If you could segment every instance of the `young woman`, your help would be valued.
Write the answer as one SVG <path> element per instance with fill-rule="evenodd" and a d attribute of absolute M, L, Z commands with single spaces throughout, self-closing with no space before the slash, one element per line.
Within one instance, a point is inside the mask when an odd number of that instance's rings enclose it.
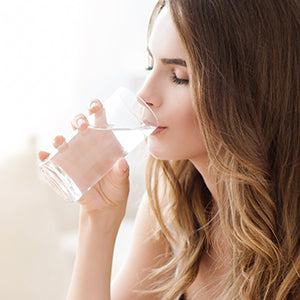
<path fill-rule="evenodd" d="M 79 244 L 68 300 L 111 299 L 115 300 L 138 299 L 227 299 L 247 299 L 294 300 L 300 298 L 300 137 L 300 4 L 298 0 L 170 0 L 158 2 L 151 19 L 149 29 L 149 74 L 139 94 L 151 107 L 159 118 L 159 127 L 148 139 L 150 156 L 147 168 L 147 196 L 142 202 L 137 216 L 132 247 L 128 259 L 110 290 L 110 277 L 113 248 L 117 232 L 125 212 L 128 190 L 128 166 L 125 160 L 120 160 L 109 174 L 102 180 L 80 201 L 81 205 Z M 73 122 L 73 127 L 83 131 L 87 126 L 86 118 L 81 114 Z M 100 101 L 93 101 L 89 113 L 97 113 L 101 108 Z M 56 148 L 64 141 L 64 137 L 56 137 L 54 144 Z M 41 152 L 40 157 L 42 161 L 49 154 Z"/>

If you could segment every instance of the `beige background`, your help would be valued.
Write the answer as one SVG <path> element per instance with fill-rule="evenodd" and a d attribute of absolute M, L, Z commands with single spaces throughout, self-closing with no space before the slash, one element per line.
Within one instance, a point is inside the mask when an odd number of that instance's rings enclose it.
<path fill-rule="evenodd" d="M 71 275 L 76 248 L 79 205 L 69 203 L 59 198 L 41 178 L 38 168 L 37 153 L 39 149 L 52 151 L 51 141 L 56 134 L 69 135 L 72 130 L 69 124 L 74 115 L 80 112 L 86 112 L 89 101 L 95 98 L 104 99 L 118 87 L 124 85 L 136 92 L 146 76 L 144 69 L 147 65 L 146 46 L 146 36 L 148 19 L 156 0 L 50 0 L 10 0 L 0 2 L 0 113 L 0 135 L 1 139 L 0 160 L 0 300 L 61 300 L 65 299 Z M 128 252 L 133 222 L 137 206 L 144 191 L 143 161 L 146 153 L 145 149 L 139 149 L 129 157 L 131 168 L 131 191 L 126 219 L 122 225 L 116 245 L 113 270 L 114 275 Z"/>
<path fill-rule="evenodd" d="M 0 180 L 1 184 L 0 197 L 1 201 L 0 224 L 0 243 L 1 247 L 0 266 L 0 299 L 19 300 L 44 300 L 65 299 L 71 275 L 76 249 L 79 205 L 75 203 L 70 203 L 58 197 L 40 176 L 36 154 L 36 138 L 31 138 L 24 147 L 24 151 L 18 155 L 8 157 L 0 166 Z M 131 167 L 131 188 L 128 208 L 125 219 L 120 229 L 115 250 L 113 272 L 114 276 L 128 252 L 136 208 L 144 192 L 143 166 L 145 155 L 144 144 L 130 155 L 128 159 Z"/>

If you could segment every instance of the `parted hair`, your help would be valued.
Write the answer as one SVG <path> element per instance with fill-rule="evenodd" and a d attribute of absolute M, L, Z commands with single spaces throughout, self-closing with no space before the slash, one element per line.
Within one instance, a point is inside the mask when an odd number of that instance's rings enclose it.
<path fill-rule="evenodd" d="M 230 269 L 216 290 L 215 299 L 230 300 L 237 299 L 294 300 L 300 297 L 300 129 L 300 2 L 296 0 L 169 0 L 158 2 L 153 12 L 149 26 L 149 36 L 156 17 L 165 5 L 169 9 L 187 55 L 187 64 L 194 106 L 210 160 L 210 167 L 216 175 L 218 212 L 213 212 L 212 198 L 201 175 L 189 161 L 163 161 L 149 156 L 146 172 L 147 191 L 151 207 L 158 224 L 158 233 L 167 240 L 171 257 L 167 264 L 152 271 L 153 292 L 161 292 L 164 300 L 175 300 L 191 285 L 197 274 L 201 255 L 211 247 L 213 242 L 209 223 L 215 218 L 230 248 Z"/>

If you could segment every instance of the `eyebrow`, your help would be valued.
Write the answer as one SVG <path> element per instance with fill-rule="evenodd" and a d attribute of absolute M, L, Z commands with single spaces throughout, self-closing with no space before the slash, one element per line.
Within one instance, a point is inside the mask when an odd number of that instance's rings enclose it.
<path fill-rule="evenodd" d="M 162 63 L 167 64 L 172 64 L 181 66 L 186 67 L 187 67 L 186 61 L 182 59 L 178 58 L 170 58 L 172 59 L 167 58 L 163 58 L 161 59 Z M 149 48 L 150 47 L 147 47 L 147 51 L 152 58 L 153 58 L 153 56 Z"/>

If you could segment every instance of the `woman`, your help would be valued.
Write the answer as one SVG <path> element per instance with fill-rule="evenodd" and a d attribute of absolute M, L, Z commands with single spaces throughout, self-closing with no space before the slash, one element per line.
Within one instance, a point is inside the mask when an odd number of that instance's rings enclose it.
<path fill-rule="evenodd" d="M 110 290 L 110 277 L 112 254 L 116 235 L 125 211 L 128 192 L 128 166 L 125 160 L 120 160 L 111 172 L 80 200 L 81 208 L 79 243 L 73 277 L 68 296 L 68 300 L 83 299 L 197 299 L 300 299 L 300 246 L 299 241 L 300 199 L 300 89 L 300 5 L 298 0 L 221 0 L 170 0 L 158 2 L 150 22 L 148 47 L 150 72 L 139 95 L 146 100 L 158 117 L 160 127 L 148 139 L 150 156 L 147 168 L 147 196 L 142 203 L 137 215 L 132 248 L 125 264 Z M 86 118 L 80 114 L 73 122 L 73 127 L 83 131 L 87 126 Z M 100 102 L 94 101 L 89 113 L 97 113 L 101 108 Z M 64 137 L 57 137 L 54 143 L 56 147 L 64 141 Z M 49 154 L 41 153 L 39 158 L 43 159 Z"/>

